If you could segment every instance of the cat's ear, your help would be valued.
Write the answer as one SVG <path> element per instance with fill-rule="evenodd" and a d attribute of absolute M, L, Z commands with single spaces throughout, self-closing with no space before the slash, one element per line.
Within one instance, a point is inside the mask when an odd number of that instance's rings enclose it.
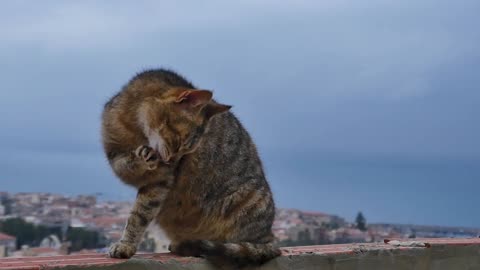
<path fill-rule="evenodd" d="M 209 119 L 215 115 L 221 113 L 228 111 L 233 106 L 221 104 L 215 103 L 210 103 L 206 105 L 204 110 L 206 118 Z"/>
<path fill-rule="evenodd" d="M 199 112 L 202 107 L 206 117 L 208 119 L 215 115 L 229 110 L 232 106 L 211 102 L 212 98 L 212 92 L 207 90 L 202 90 L 188 89 L 184 90 L 177 95 L 175 102 L 176 103 L 187 106 L 183 108 L 186 108 L 194 109 L 194 111 Z"/>
<path fill-rule="evenodd" d="M 198 107 L 200 108 L 206 105 L 211 100 L 212 96 L 212 92 L 207 90 L 194 90 L 189 89 L 183 91 L 178 94 L 175 100 L 175 103 L 180 103 L 190 107 Z"/>

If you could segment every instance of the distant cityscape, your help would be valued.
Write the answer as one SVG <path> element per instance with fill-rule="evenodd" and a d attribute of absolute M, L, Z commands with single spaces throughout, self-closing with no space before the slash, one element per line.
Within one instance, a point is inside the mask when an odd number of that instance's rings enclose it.
<path fill-rule="evenodd" d="M 89 253 L 105 253 L 111 243 L 119 241 L 133 202 L 117 201 L 103 201 L 98 199 L 96 195 L 64 196 L 59 194 L 43 193 L 16 193 L 0 192 L 0 257 L 42 256 Z M 354 222 L 348 222 L 343 218 L 335 215 L 318 212 L 303 211 L 294 209 L 277 209 L 276 217 L 273 226 L 273 232 L 279 246 L 315 245 L 323 244 L 377 242 L 389 238 L 458 237 L 479 237 L 480 229 L 470 228 L 390 224 L 369 224 L 364 216 L 360 212 Z M 149 226 L 139 247 L 139 252 L 167 252 L 169 240 L 156 225 Z"/>

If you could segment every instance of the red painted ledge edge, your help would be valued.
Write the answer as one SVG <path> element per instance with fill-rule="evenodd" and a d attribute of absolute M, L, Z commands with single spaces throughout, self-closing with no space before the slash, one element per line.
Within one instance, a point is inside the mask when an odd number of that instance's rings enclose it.
<path fill-rule="evenodd" d="M 444 238 L 422 239 L 387 239 L 382 243 L 360 243 L 342 244 L 311 246 L 293 247 L 282 248 L 282 256 L 290 256 L 306 254 L 332 255 L 351 254 L 358 253 L 361 249 L 376 250 L 387 250 L 396 249 L 405 250 L 423 248 L 428 248 L 436 246 L 465 246 L 476 245 L 480 246 L 480 238 Z M 126 259 L 116 259 L 108 258 L 106 254 L 83 254 L 79 255 L 54 256 L 44 257 L 30 257 L 0 258 L 0 270 L 31 270 L 50 269 L 68 266 L 108 266 L 118 264 L 127 261 Z M 181 257 L 168 253 L 150 253 L 146 254 L 138 254 L 133 257 L 139 259 L 153 260 L 162 263 L 174 260 L 179 263 L 190 263 L 199 262 L 203 259 L 187 257 Z"/>

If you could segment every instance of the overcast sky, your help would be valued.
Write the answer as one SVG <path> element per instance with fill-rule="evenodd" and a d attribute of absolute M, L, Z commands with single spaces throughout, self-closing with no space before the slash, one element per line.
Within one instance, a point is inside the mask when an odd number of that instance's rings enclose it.
<path fill-rule="evenodd" d="M 0 167 L 0 191 L 49 191 L 70 194 L 103 192 L 106 198 L 131 199 L 134 193 L 113 176 L 101 150 L 99 130 L 102 104 L 137 72 L 147 68 L 169 67 L 184 75 L 200 88 L 212 89 L 217 100 L 234 106 L 232 110 L 242 121 L 257 142 L 278 206 L 323 211 L 351 219 L 362 209 L 368 221 L 471 226 L 480 227 L 478 211 L 480 182 L 480 36 L 479 1 L 428 0 L 373 1 L 211 1 L 5 1 L 0 3 Z"/>

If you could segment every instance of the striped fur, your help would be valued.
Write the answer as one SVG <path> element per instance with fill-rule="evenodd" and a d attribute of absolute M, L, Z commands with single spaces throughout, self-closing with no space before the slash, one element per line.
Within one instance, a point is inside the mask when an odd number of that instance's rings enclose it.
<path fill-rule="evenodd" d="M 238 266 L 242 267 L 252 265 L 260 265 L 280 255 L 281 254 L 280 250 L 271 243 L 257 244 L 247 242 L 233 243 L 224 243 L 206 240 L 188 240 L 180 243 L 174 247 L 170 247 L 171 251 L 183 256 L 205 257 L 214 263 L 221 266 L 230 265 Z"/>
<path fill-rule="evenodd" d="M 230 106 L 220 104 L 213 100 L 211 91 L 197 89 L 182 77 L 171 71 L 160 69 L 147 71 L 137 75 L 116 95 L 104 107 L 102 130 L 104 150 L 114 172 L 122 181 L 137 188 L 138 195 L 121 240 L 110 248 L 110 256 L 117 258 L 132 257 L 146 227 L 152 220 L 163 229 L 171 240 L 172 252 L 187 256 L 204 256 L 213 262 L 237 265 L 258 265 L 279 255 L 279 250 L 271 246 L 274 239 L 271 231 L 275 210 L 273 197 L 254 143 L 238 119 L 229 111 Z"/>

